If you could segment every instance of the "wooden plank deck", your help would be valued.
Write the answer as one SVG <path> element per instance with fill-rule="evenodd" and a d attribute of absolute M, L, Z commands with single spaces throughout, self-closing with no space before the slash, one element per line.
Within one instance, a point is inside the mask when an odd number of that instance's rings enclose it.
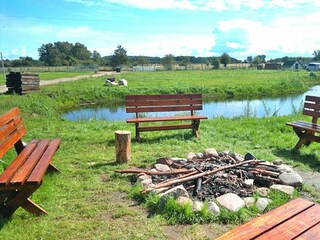
<path fill-rule="evenodd" d="M 259 239 L 276 240 L 299 239 L 299 240 L 306 239 L 311 240 L 320 239 L 320 205 L 305 199 L 297 198 L 275 209 L 229 231 L 216 239 L 217 240 L 242 240 Z"/>

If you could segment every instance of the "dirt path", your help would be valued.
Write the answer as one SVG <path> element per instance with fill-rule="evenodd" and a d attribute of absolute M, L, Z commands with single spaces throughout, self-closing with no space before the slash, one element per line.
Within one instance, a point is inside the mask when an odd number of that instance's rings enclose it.
<path fill-rule="evenodd" d="M 50 85 L 53 84 L 57 84 L 63 82 L 73 81 L 82 79 L 87 78 L 93 78 L 108 75 L 115 75 L 120 73 L 112 72 L 98 72 L 94 74 L 82 75 L 80 75 L 75 77 L 71 77 L 48 80 L 40 80 L 40 86 Z M 6 85 L 0 85 L 0 93 L 4 93 L 8 90 L 7 89 Z"/>

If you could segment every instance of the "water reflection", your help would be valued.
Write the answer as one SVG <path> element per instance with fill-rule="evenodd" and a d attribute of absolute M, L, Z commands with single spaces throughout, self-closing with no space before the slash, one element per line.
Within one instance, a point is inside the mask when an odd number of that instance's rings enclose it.
<path fill-rule="evenodd" d="M 312 88 L 308 91 L 306 93 L 292 96 L 273 98 L 269 98 L 250 100 L 219 101 L 208 102 L 203 104 L 203 110 L 198 112 L 198 114 L 205 115 L 211 118 L 222 117 L 229 118 L 245 116 L 258 117 L 265 117 L 274 115 L 278 116 L 287 115 L 301 111 L 305 95 L 320 95 L 320 85 Z M 117 121 L 115 120 L 125 121 L 126 119 L 135 116 L 132 114 L 127 114 L 123 105 L 121 106 L 90 106 L 79 108 L 63 114 L 62 117 L 72 121 L 81 120 L 97 119 L 102 120 Z M 148 116 L 161 116 L 172 115 L 172 113 L 158 113 L 155 115 L 148 114 Z"/>

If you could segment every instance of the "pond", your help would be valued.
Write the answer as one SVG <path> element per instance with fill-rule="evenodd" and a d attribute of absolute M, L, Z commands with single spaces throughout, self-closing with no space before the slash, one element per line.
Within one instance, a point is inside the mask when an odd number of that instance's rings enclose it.
<path fill-rule="evenodd" d="M 305 95 L 320 95 L 320 85 L 313 87 L 306 92 L 302 94 L 288 96 L 275 98 L 268 98 L 249 100 L 231 100 L 221 101 L 203 102 L 203 111 L 198 111 L 197 114 L 205 115 L 209 118 L 214 118 L 218 117 L 231 118 L 245 116 L 258 117 L 266 117 L 274 115 L 278 116 L 289 115 L 295 112 L 301 111 Z M 71 121 L 96 119 L 101 120 L 118 121 L 116 120 L 124 121 L 128 118 L 132 117 L 135 115 L 126 113 L 124 105 L 116 106 L 109 106 L 91 105 L 89 106 L 82 106 L 81 108 L 70 111 L 63 114 L 62 117 Z M 171 113 L 158 113 L 157 116 L 173 115 Z M 155 115 L 147 115 L 151 117 Z"/>

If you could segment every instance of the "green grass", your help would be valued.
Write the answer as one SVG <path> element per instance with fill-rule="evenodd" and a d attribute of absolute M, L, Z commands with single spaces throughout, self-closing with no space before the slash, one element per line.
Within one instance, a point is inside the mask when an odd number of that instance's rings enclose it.
<path fill-rule="evenodd" d="M 20 106 L 27 129 L 27 134 L 24 138 L 25 143 L 35 138 L 61 138 L 62 143 L 54 158 L 53 163 L 62 170 L 62 174 L 46 175 L 43 184 L 31 198 L 49 212 L 49 216 L 35 217 L 20 209 L 8 220 L 0 220 L 1 238 L 6 239 L 167 239 L 169 235 L 177 238 L 192 239 L 197 229 L 196 239 L 213 239 L 235 225 L 228 220 L 226 225 L 214 223 L 200 225 L 190 220 L 190 225 L 169 226 L 168 221 L 159 216 L 148 218 L 147 206 L 136 203 L 131 194 L 133 176 L 115 173 L 114 170 L 132 167 L 149 167 L 158 157 L 186 157 L 188 152 L 201 152 L 206 148 L 212 147 L 220 151 L 228 150 L 242 154 L 250 152 L 258 158 L 272 161 L 280 158 L 286 163 L 305 169 L 320 170 L 319 144 L 314 143 L 297 151 L 292 150 L 297 138 L 291 128 L 286 126 L 286 122 L 304 118 L 301 114 L 257 119 L 253 118 L 243 118 L 229 119 L 219 118 L 202 121 L 200 125 L 201 138 L 197 140 L 189 130 L 153 132 L 141 133 L 142 143 L 138 145 L 133 139 L 131 147 L 131 160 L 128 164 L 116 165 L 115 160 L 114 131 L 122 129 L 131 131 L 134 137 L 134 126 L 120 121 L 111 122 L 97 120 L 70 122 L 60 118 L 60 114 L 64 108 L 83 102 L 97 102 L 106 101 L 113 102 L 120 99 L 127 93 L 145 93 L 177 90 L 171 86 L 184 90 L 192 88 L 186 82 L 174 80 L 175 74 L 177 79 L 184 79 L 189 73 L 197 83 L 206 74 L 201 71 L 169 72 L 167 77 L 165 72 L 147 73 L 129 73 L 118 77 L 129 80 L 129 87 L 112 88 L 104 86 L 105 78 L 90 79 L 44 87 L 40 92 L 20 96 L 16 95 L 1 95 L 0 107 L 1 113 L 15 106 Z M 209 76 L 205 82 L 209 85 L 220 85 L 223 90 L 230 86 L 244 88 L 251 85 L 244 80 L 233 80 L 226 86 L 213 77 L 221 71 L 207 71 Z M 274 73 L 265 72 L 270 75 L 271 85 L 283 82 L 285 78 L 282 74 L 294 75 L 294 72 L 280 72 Z M 12 155 L 1 158 L 0 171 L 12 160 Z M 302 83 L 309 84 L 308 76 L 298 72 L 296 78 L 300 79 Z M 257 92 L 265 88 L 257 77 L 257 84 L 251 83 Z M 228 74 L 242 75 L 232 70 Z M 174 79 L 163 85 L 164 79 Z M 242 72 L 249 76 L 251 72 Z M 150 88 L 145 84 L 149 80 Z M 253 75 L 261 73 L 253 71 Z M 234 219 L 226 215 L 226 219 Z M 224 77 L 222 70 L 220 78 Z M 286 81 L 291 82 L 289 76 Z M 152 79 L 153 73 L 157 76 Z M 191 214 L 188 219 L 193 219 Z M 158 81 L 162 82 L 159 86 Z"/>
<path fill-rule="evenodd" d="M 1 70 L 0 79 L 0 85 L 6 84 L 5 83 L 6 79 L 5 81 L 5 76 L 4 76 L 2 71 Z"/>
<path fill-rule="evenodd" d="M 94 74 L 94 72 L 40 72 L 39 75 L 40 80 L 49 80 L 61 78 L 73 77 L 83 75 L 87 75 Z"/>
<path fill-rule="evenodd" d="M 307 84 L 313 82 L 315 78 L 311 78 L 307 72 L 303 71 L 299 72 L 289 71 L 252 70 L 205 70 L 199 71 L 175 71 L 167 72 L 163 71 L 156 72 L 151 74 L 147 72 L 131 73 L 122 74 L 119 78 L 123 78 L 127 79 L 132 87 L 141 89 L 146 88 L 150 91 L 163 91 L 163 93 L 172 92 L 198 92 L 211 95 L 206 97 L 216 98 L 229 98 L 246 96 L 247 97 L 251 96 L 255 97 L 260 96 L 269 96 L 280 93 L 279 88 L 287 93 L 302 91 L 307 87 Z M 160 85 L 162 89 L 158 89 Z"/>

